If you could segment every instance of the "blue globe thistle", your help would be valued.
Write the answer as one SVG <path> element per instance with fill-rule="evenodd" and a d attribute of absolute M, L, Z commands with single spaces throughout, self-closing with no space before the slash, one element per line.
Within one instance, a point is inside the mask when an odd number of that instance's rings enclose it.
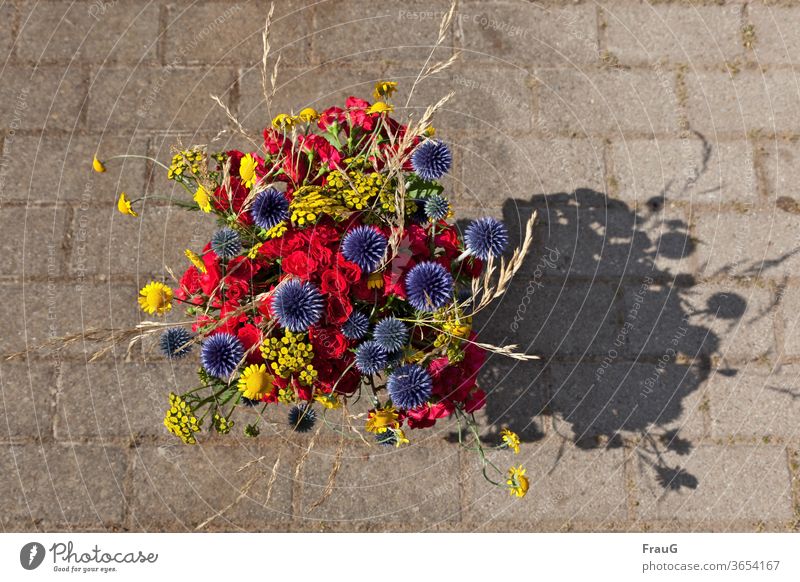
<path fill-rule="evenodd" d="M 185 357 L 190 352 L 192 347 L 190 343 L 192 336 L 188 330 L 180 327 L 169 328 L 163 332 L 160 338 L 160 348 L 162 352 L 167 358 L 174 359 Z"/>
<path fill-rule="evenodd" d="M 374 340 L 387 352 L 395 352 L 401 349 L 405 345 L 408 340 L 408 329 L 405 323 L 393 317 L 387 317 L 376 324 L 373 334 Z"/>
<path fill-rule="evenodd" d="M 346 322 L 343 325 L 341 329 L 342 333 L 347 339 L 354 340 L 360 340 L 369 332 L 369 317 L 362 313 L 357 311 L 353 311 Z"/>
<path fill-rule="evenodd" d="M 221 259 L 230 259 L 235 257 L 241 252 L 242 248 L 241 240 L 239 234 L 231 228 L 226 227 L 217 231 L 212 235 L 211 242 L 211 248 Z"/>
<path fill-rule="evenodd" d="M 375 341 L 366 341 L 357 348 L 355 354 L 355 363 L 358 370 L 363 374 L 375 374 L 385 369 L 387 364 L 387 352 Z"/>
<path fill-rule="evenodd" d="M 415 149 L 411 159 L 413 168 L 416 174 L 421 178 L 428 181 L 437 180 L 443 176 L 450 170 L 452 163 L 452 154 L 449 148 L 445 143 L 434 140 L 426 140 Z"/>
<path fill-rule="evenodd" d="M 415 364 L 409 364 L 399 368 L 390 375 L 387 384 L 388 389 L 393 405 L 406 410 L 418 407 L 428 401 L 432 392 L 432 379 L 428 372 L 420 366 Z"/>
<path fill-rule="evenodd" d="M 358 265 L 364 272 L 369 273 L 373 271 L 384 257 L 388 243 L 388 239 L 374 227 L 362 225 L 354 228 L 347 233 L 342 242 L 342 253 L 345 259 Z"/>
<path fill-rule="evenodd" d="M 467 249 L 470 254 L 485 261 L 491 256 L 499 256 L 503 253 L 507 246 L 509 239 L 507 227 L 500 221 L 491 217 L 483 217 L 473 221 L 467 228 L 465 232 L 464 238 Z"/>
<path fill-rule="evenodd" d="M 305 331 L 319 320 L 322 314 L 324 301 L 320 292 L 313 284 L 295 279 L 291 279 L 280 284 L 274 292 L 272 306 L 279 322 L 284 327 L 295 333 Z"/>
<path fill-rule="evenodd" d="M 302 405 L 298 406 L 294 406 L 289 410 L 288 419 L 290 425 L 294 431 L 303 433 L 308 432 L 312 429 L 316 421 L 316 413 L 309 405 Z"/>
<path fill-rule="evenodd" d="M 446 198 L 437 194 L 433 194 L 425 201 L 425 211 L 426 215 L 430 220 L 435 221 L 442 220 L 447 217 L 450 211 L 450 204 Z"/>
<path fill-rule="evenodd" d="M 207 373 L 218 378 L 226 379 L 233 373 L 244 356 L 245 349 L 240 340 L 235 336 L 229 333 L 219 333 L 211 336 L 203 342 L 201 350 L 201 362 Z"/>
<path fill-rule="evenodd" d="M 254 407 L 261 403 L 261 401 L 259 400 L 252 399 L 242 396 L 240 398 L 240 403 L 248 407 Z"/>
<path fill-rule="evenodd" d="M 250 214 L 255 224 L 261 228 L 268 230 L 274 227 L 282 221 L 288 220 L 289 216 L 289 204 L 286 198 L 281 192 L 271 186 L 257 195 L 250 210 Z"/>
<path fill-rule="evenodd" d="M 441 264 L 433 262 L 423 262 L 414 266 L 408 273 L 405 280 L 408 300 L 415 309 L 426 312 L 433 312 L 451 302 L 454 284 L 452 276 Z"/>

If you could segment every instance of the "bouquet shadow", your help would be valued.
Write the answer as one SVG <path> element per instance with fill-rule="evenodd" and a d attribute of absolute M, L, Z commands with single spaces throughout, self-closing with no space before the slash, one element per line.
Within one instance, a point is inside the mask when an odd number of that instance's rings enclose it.
<path fill-rule="evenodd" d="M 521 226 L 534 209 L 538 214 L 535 242 L 526 262 L 504 297 L 477 317 L 474 326 L 482 340 L 500 345 L 516 343 L 521 351 L 541 355 L 540 361 L 522 362 L 491 356 L 480 379 L 489 396 L 484 418 L 491 427 L 487 440 L 496 440 L 496 432 L 507 426 L 530 443 L 552 435 L 583 449 L 632 446 L 642 464 L 651 466 L 665 489 L 696 488 L 697 479 L 666 458 L 690 453 L 693 439 L 704 436 L 704 402 L 700 389 L 712 370 L 712 359 L 720 350 L 720 329 L 735 323 L 745 313 L 746 301 L 736 294 L 701 288 L 687 271 L 695 246 L 684 220 L 670 217 L 661 199 L 653 199 L 640 210 L 587 188 L 575 192 L 532 196 L 529 200 L 508 199 L 503 206 L 504 219 L 512 232 L 512 245 L 518 244 Z M 735 370 L 715 369 L 717 373 L 736 374 Z"/>

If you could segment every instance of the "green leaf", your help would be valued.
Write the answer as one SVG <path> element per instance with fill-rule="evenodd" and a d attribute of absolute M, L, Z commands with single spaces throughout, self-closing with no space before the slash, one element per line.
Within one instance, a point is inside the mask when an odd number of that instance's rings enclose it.
<path fill-rule="evenodd" d="M 443 191 L 444 187 L 436 182 L 424 180 L 418 176 L 412 175 L 409 179 L 408 185 L 406 191 L 407 197 L 414 199 L 421 199 L 435 194 L 439 194 Z"/>

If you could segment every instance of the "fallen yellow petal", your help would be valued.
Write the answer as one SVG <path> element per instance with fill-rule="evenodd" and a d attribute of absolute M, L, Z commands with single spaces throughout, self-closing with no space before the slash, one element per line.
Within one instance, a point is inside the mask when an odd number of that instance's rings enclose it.
<path fill-rule="evenodd" d="M 103 163 L 95 156 L 93 158 L 92 166 L 94 171 L 100 173 L 102 173 L 106 171 L 106 169 Z"/>

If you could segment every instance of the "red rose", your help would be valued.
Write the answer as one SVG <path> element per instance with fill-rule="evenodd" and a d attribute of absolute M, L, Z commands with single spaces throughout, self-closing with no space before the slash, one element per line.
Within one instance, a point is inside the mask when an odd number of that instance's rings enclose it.
<path fill-rule="evenodd" d="M 347 297 L 339 295 L 329 295 L 326 304 L 326 317 L 329 324 L 336 325 L 344 324 L 348 319 L 353 310 L 353 307 Z"/>
<path fill-rule="evenodd" d="M 343 273 L 335 269 L 330 269 L 323 272 L 321 279 L 321 292 L 334 295 L 346 295 L 349 289 L 349 283 Z"/>
<path fill-rule="evenodd" d="M 291 147 L 283 133 L 271 128 L 266 128 L 263 133 L 265 151 L 274 156 L 283 151 L 290 150 Z"/>
<path fill-rule="evenodd" d="M 345 395 L 351 394 L 357 390 L 361 382 L 361 375 L 355 367 L 350 367 L 341 377 L 336 385 L 336 392 Z M 342 363 L 349 365 L 352 360 L 347 360 Z"/>
<path fill-rule="evenodd" d="M 291 253 L 282 260 L 281 267 L 284 272 L 291 274 L 306 280 L 310 280 L 317 268 L 316 262 L 306 251 L 298 250 Z"/>
<path fill-rule="evenodd" d="M 231 212 L 237 215 L 238 220 L 244 224 L 252 224 L 252 219 L 249 213 L 241 211 L 245 201 L 249 195 L 249 190 L 237 177 L 230 176 L 230 187 L 222 185 L 215 190 L 213 198 L 213 204 L 216 209 L 222 212 Z"/>
<path fill-rule="evenodd" d="M 341 254 L 336 254 L 336 268 L 350 283 L 354 283 L 358 282 L 362 275 L 362 272 L 359 266 L 345 259 Z"/>
<path fill-rule="evenodd" d="M 327 358 L 338 359 L 344 355 L 348 347 L 348 341 L 342 333 L 337 328 L 331 327 L 319 327 L 315 326 L 310 329 L 309 338 L 314 350 L 315 355 Z"/>
<path fill-rule="evenodd" d="M 246 297 L 249 291 L 249 284 L 247 281 L 240 279 L 227 277 L 219 291 L 219 294 L 227 301 L 232 301 L 241 302 L 242 299 Z"/>
<path fill-rule="evenodd" d="M 334 124 L 342 124 L 345 120 L 344 111 L 338 107 L 331 107 L 322 112 L 318 121 L 318 126 L 321 130 L 326 131 Z"/>
<path fill-rule="evenodd" d="M 237 336 L 245 347 L 246 353 L 246 359 L 249 364 L 258 364 L 265 363 L 259 348 L 263 340 L 261 330 L 250 322 L 238 328 L 237 332 Z"/>

